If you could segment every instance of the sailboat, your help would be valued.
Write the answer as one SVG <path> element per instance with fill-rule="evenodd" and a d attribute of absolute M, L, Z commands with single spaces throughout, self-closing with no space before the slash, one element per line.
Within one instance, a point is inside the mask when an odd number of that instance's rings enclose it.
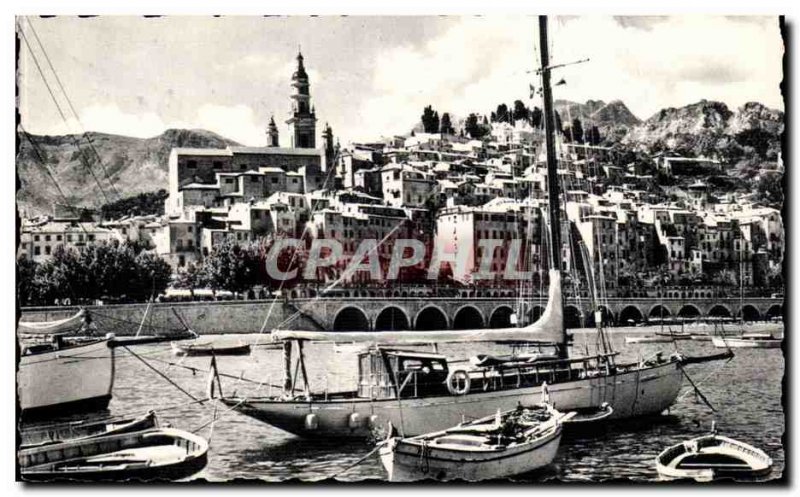
<path fill-rule="evenodd" d="M 711 340 L 715 347 L 728 349 L 735 348 L 781 348 L 782 342 L 782 338 L 776 337 L 771 333 L 745 333 L 744 328 L 744 291 L 743 250 L 741 250 L 739 259 L 740 265 L 739 271 L 740 279 L 740 317 L 739 321 L 740 327 L 740 335 L 736 336 L 714 335 Z"/>
<path fill-rule="evenodd" d="M 617 419 L 661 413 L 674 403 L 682 386 L 684 358 L 677 354 L 656 354 L 649 359 L 631 363 L 617 363 L 616 354 L 604 340 L 603 350 L 594 355 L 570 357 L 564 322 L 561 277 L 559 186 L 557 181 L 548 181 L 550 258 L 548 300 L 541 318 L 527 326 L 501 329 L 371 332 L 346 332 L 346 341 L 370 346 L 357 356 L 358 384 L 354 390 L 343 392 L 312 391 L 304 354 L 304 344 L 311 342 L 335 343 L 342 340 L 342 332 L 273 330 L 272 339 L 283 344 L 283 392 L 280 396 L 222 398 L 225 404 L 246 415 L 300 436 L 317 437 L 366 437 L 391 423 L 404 436 L 415 436 L 447 429 L 460 423 L 539 402 L 542 384 L 546 382 L 553 407 L 561 411 L 601 409 L 605 403 L 611 412 L 607 419 Z M 404 350 L 399 345 L 494 342 L 511 345 L 526 342 L 553 352 L 531 361 L 494 361 L 465 368 L 440 353 Z M 540 16 L 539 25 L 548 177 L 557 178 L 554 130 L 554 115 L 550 77 L 546 16 Z M 297 351 L 292 375 L 293 349 Z"/>

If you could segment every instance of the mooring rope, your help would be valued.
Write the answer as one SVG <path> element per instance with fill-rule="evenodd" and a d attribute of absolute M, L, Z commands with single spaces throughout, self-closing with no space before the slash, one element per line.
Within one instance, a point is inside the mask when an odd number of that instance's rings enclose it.
<path fill-rule="evenodd" d="M 123 346 L 123 348 L 153 371 L 157 374 L 193 400 L 199 402 L 200 400 L 175 382 L 163 373 L 132 351 L 126 346 Z"/>
<path fill-rule="evenodd" d="M 380 442 L 369 452 L 365 455 L 360 458 L 355 462 L 343 469 L 326 477 L 326 479 L 332 479 L 337 477 L 345 473 L 363 462 L 370 457 L 375 453 L 384 445 L 389 441 L 385 440 Z"/>

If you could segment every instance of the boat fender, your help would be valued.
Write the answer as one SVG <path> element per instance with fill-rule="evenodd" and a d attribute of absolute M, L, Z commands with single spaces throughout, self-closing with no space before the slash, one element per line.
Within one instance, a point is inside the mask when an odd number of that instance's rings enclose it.
<path fill-rule="evenodd" d="M 351 429 L 355 429 L 361 427 L 362 423 L 362 417 L 359 413 L 355 412 L 354 412 L 350 414 L 348 421 L 348 425 Z"/>
<path fill-rule="evenodd" d="M 369 426 L 374 428 L 375 427 L 378 425 L 378 416 L 373 414 L 368 418 L 368 422 Z"/>
<path fill-rule="evenodd" d="M 306 430 L 316 430 L 318 427 L 318 416 L 312 413 L 305 416 L 304 425 Z"/>
<path fill-rule="evenodd" d="M 449 392 L 453 395 L 464 395 L 469 392 L 471 384 L 471 380 L 467 371 L 463 369 L 450 370 L 446 379 L 446 385 Z"/>

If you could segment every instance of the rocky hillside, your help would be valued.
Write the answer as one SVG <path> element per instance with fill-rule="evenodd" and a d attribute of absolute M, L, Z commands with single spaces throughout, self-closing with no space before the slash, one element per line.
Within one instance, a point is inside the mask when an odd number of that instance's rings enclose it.
<path fill-rule="evenodd" d="M 608 134 L 609 130 L 621 127 L 627 128 L 638 125 L 641 121 L 632 113 L 622 101 L 617 100 L 607 103 L 601 100 L 589 100 L 584 103 L 580 103 L 564 100 L 556 100 L 553 105 L 565 124 L 571 119 L 581 119 L 584 129 L 588 129 L 591 125 L 596 125 L 604 136 Z"/>
<path fill-rule="evenodd" d="M 783 112 L 768 108 L 759 103 L 750 102 L 732 112 L 724 103 L 712 101 L 702 100 L 696 103 L 679 108 L 668 108 L 660 111 L 642 123 L 630 129 L 621 141 L 625 144 L 630 145 L 651 153 L 663 150 L 672 150 L 685 155 L 696 156 L 717 156 L 730 163 L 745 157 L 757 157 L 764 160 L 776 160 L 780 145 L 780 140 L 784 127 L 784 116 Z"/>
<path fill-rule="evenodd" d="M 168 158 L 172 147 L 221 148 L 238 143 L 208 131 L 196 130 L 171 129 L 155 137 L 144 139 L 93 132 L 87 134 L 99 156 L 99 162 L 86 138 L 80 135 L 50 136 L 31 136 L 39 153 L 55 176 L 61 188 L 73 205 L 97 207 L 120 198 L 109 184 L 106 173 L 122 197 L 163 189 L 167 183 Z M 22 185 L 17 197 L 20 209 L 28 216 L 52 213 L 52 204 L 64 202 L 52 180 L 43 169 L 31 144 L 25 137 L 19 136 L 20 149 L 17 159 L 17 167 Z M 104 195 L 89 172 L 84 162 L 88 162 L 103 187 Z M 78 141 L 81 151 L 74 145 Z"/>

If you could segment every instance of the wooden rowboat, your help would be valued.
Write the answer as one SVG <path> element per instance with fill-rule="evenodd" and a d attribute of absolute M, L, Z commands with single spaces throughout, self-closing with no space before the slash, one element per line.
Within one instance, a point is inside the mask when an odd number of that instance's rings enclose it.
<path fill-rule="evenodd" d="M 86 439 L 145 430 L 158 427 L 158 423 L 154 412 L 151 411 L 141 417 L 135 418 L 115 419 L 111 418 L 93 421 L 76 421 L 61 423 L 30 426 L 20 430 L 21 441 L 20 450 L 38 446 Z"/>
<path fill-rule="evenodd" d="M 713 337 L 712 341 L 715 347 L 720 348 L 780 348 L 782 344 L 782 339 L 769 336 L 765 337 L 749 336 L 743 335 L 738 337 Z"/>
<path fill-rule="evenodd" d="M 660 477 L 667 480 L 682 479 L 693 479 L 697 481 L 710 481 L 721 478 L 751 478 L 765 475 L 770 472 L 773 462 L 771 458 L 761 450 L 739 441 L 715 434 L 711 434 L 689 440 L 666 449 L 656 457 L 656 466 Z"/>
<path fill-rule="evenodd" d="M 644 343 L 669 343 L 675 340 L 671 337 L 665 336 L 646 336 L 642 337 L 625 337 L 625 344 Z"/>
<path fill-rule="evenodd" d="M 180 344 L 172 341 L 171 345 L 173 354 L 177 356 L 209 356 L 213 355 L 217 356 L 224 355 L 250 355 L 252 347 L 248 344 L 241 344 L 224 346 L 209 344 L 198 344 L 194 345 Z"/>
<path fill-rule="evenodd" d="M 175 480 L 190 476 L 201 470 L 207 463 L 208 442 L 195 434 L 171 428 L 158 428 L 134 433 L 118 434 L 31 448 L 19 451 L 18 460 L 22 479 L 28 481 L 92 481 L 105 480 L 122 481 L 126 480 L 143 481 Z"/>
<path fill-rule="evenodd" d="M 484 418 L 441 431 L 409 438 L 392 437 L 379 450 L 381 461 L 388 473 L 389 481 L 414 481 L 423 479 L 476 481 L 501 478 L 522 474 L 547 466 L 554 459 L 560 443 L 563 424 L 572 414 L 562 414 L 546 403 L 527 408 L 520 406 L 516 409 Z"/>
<path fill-rule="evenodd" d="M 563 424 L 567 425 L 570 429 L 575 428 L 581 428 L 607 419 L 613 414 L 614 410 L 610 404 L 605 402 L 597 408 L 591 408 L 576 410 L 571 418 L 563 420 Z"/>

